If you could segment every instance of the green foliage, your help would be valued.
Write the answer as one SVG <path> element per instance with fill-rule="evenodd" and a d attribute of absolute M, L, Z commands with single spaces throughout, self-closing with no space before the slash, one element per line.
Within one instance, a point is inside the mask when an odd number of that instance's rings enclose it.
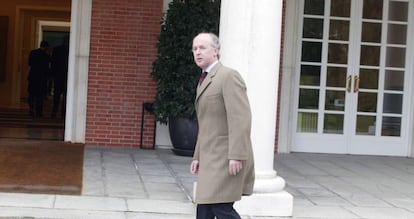
<path fill-rule="evenodd" d="M 157 46 L 158 50 L 158 54 L 157 59 L 153 62 L 152 77 L 158 84 L 154 105 L 154 112 L 157 120 L 165 124 L 169 117 L 195 118 L 195 110 L 194 103 L 197 85 L 201 70 L 195 65 L 192 54 L 192 40 L 199 32 L 211 32 L 218 34 L 219 27 L 220 5 L 220 0 L 173 0 L 170 4 L 166 15 L 161 24 L 161 30 Z"/>

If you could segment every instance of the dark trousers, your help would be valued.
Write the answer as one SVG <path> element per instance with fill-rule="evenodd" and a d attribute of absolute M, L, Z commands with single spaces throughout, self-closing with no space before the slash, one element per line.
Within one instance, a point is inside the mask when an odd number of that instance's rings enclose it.
<path fill-rule="evenodd" d="M 197 207 L 197 215 L 196 219 L 214 219 L 215 217 L 218 219 L 242 219 L 233 207 L 233 202 L 231 203 L 227 203 L 207 204 L 198 204 Z"/>
<path fill-rule="evenodd" d="M 43 115 L 43 100 L 44 96 L 42 95 L 35 95 L 29 94 L 28 100 L 29 108 L 29 112 L 31 116 L 38 117 L 42 117 Z"/>
<path fill-rule="evenodd" d="M 29 80 L 29 85 L 28 90 L 29 94 L 28 101 L 29 109 L 29 113 L 33 116 L 38 117 L 42 117 L 43 115 L 43 104 L 44 94 L 43 92 L 44 88 L 42 83 L 35 81 L 37 82 L 30 82 Z"/>
<path fill-rule="evenodd" d="M 58 111 L 61 100 L 62 97 L 63 99 L 61 109 L 61 116 L 63 119 L 65 115 L 66 105 L 66 86 L 63 85 L 59 85 L 57 82 L 54 87 L 54 89 L 53 104 L 51 117 L 54 118 L 55 118 Z"/>

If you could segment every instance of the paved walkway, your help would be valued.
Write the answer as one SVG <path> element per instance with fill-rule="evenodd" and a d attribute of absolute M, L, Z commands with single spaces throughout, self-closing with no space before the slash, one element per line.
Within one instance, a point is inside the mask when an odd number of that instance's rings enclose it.
<path fill-rule="evenodd" d="M 103 148 L 87 147 L 85 155 L 83 192 L 82 196 L 47 195 L 6 193 L 0 193 L 0 218 L 78 218 L 145 219 L 181 219 L 194 218 L 194 206 L 191 201 L 192 195 L 192 184 L 195 179 L 188 171 L 191 158 L 172 155 L 171 150 L 151 150 Z M 414 159 L 390 157 L 311 154 L 293 153 L 277 155 L 275 159 L 275 168 L 278 172 L 287 182 L 286 190 L 294 196 L 294 209 L 292 218 L 297 219 L 313 218 L 318 219 L 357 219 L 361 218 L 368 219 L 414 219 Z M 259 219 L 259 217 L 243 216 L 243 219 Z"/>

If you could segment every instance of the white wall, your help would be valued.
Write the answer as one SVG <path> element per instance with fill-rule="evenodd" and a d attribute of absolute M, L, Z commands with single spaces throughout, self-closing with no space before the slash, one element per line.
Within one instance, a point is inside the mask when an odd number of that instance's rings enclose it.
<path fill-rule="evenodd" d="M 157 122 L 156 129 L 156 135 L 155 144 L 155 148 L 168 148 L 168 149 L 172 148 L 172 145 L 169 134 L 168 126 Z"/>

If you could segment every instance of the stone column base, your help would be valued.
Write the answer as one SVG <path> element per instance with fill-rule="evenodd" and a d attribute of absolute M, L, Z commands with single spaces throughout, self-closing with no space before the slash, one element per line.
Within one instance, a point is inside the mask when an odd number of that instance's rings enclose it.
<path fill-rule="evenodd" d="M 250 196 L 243 196 L 241 201 L 235 202 L 234 207 L 240 215 L 257 216 L 292 216 L 293 206 L 293 196 L 284 190 L 279 192 L 271 193 L 254 193 Z"/>

